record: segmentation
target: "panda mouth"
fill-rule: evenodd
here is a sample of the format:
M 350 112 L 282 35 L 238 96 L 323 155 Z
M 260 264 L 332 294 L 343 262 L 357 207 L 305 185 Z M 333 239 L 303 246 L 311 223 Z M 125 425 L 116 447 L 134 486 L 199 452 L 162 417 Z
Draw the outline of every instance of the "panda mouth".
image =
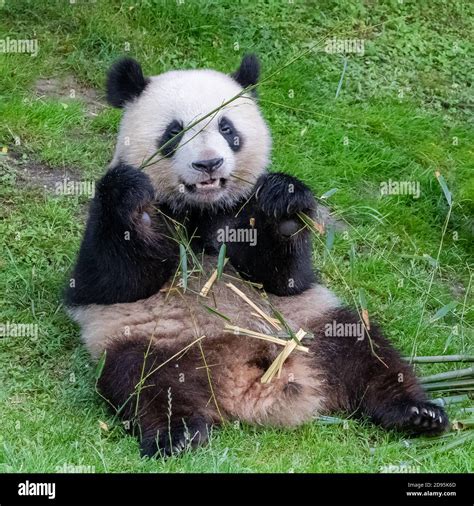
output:
M 194 184 L 185 184 L 186 188 L 190 191 L 207 192 L 223 188 L 227 180 L 223 178 L 210 178 L 204 181 L 198 182 Z

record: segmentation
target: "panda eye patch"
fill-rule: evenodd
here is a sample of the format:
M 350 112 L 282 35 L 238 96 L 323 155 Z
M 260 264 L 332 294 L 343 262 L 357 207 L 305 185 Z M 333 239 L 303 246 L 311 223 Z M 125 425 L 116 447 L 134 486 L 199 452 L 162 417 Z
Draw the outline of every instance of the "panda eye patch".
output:
M 158 147 L 163 155 L 166 157 L 172 156 L 177 148 L 182 137 L 183 126 L 182 123 L 177 120 L 174 120 L 169 123 L 164 132 L 162 136 L 158 142 Z
M 228 144 L 230 148 L 234 151 L 238 151 L 241 147 L 242 141 L 241 137 L 239 133 L 236 129 L 231 121 L 228 118 L 224 117 L 219 121 L 219 130 L 220 134 L 224 137 Z

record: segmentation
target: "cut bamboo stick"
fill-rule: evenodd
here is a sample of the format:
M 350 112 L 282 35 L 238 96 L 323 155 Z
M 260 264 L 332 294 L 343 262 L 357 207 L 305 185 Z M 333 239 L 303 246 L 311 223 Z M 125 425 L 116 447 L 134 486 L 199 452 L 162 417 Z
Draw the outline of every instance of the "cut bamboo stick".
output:
M 455 362 L 474 362 L 474 356 L 468 355 L 447 355 L 445 356 L 426 356 L 412 357 L 414 358 L 408 357 L 403 357 L 407 360 L 413 363 L 432 363 Z
M 461 379 L 461 380 L 427 383 L 423 385 L 425 390 L 429 391 L 442 390 L 448 389 L 451 390 L 456 390 L 460 389 L 465 390 L 474 390 L 474 379 Z
M 228 287 L 238 295 L 249 305 L 263 318 L 272 326 L 277 330 L 281 330 L 281 326 L 277 320 L 269 316 L 253 302 L 239 289 L 230 282 L 225 284 Z
M 268 341 L 282 346 L 286 346 L 289 341 L 272 336 L 264 334 L 248 329 L 243 328 L 236 326 L 226 324 L 224 328 L 224 332 L 231 333 L 238 335 L 244 335 Z M 304 346 L 295 346 L 298 351 L 308 352 L 310 350 Z
M 457 420 L 453 421 L 452 426 L 454 430 L 459 430 L 470 429 L 474 428 L 474 419 L 469 419 L 467 420 Z
M 268 383 L 277 375 L 278 378 L 280 378 L 283 365 L 286 360 L 294 349 L 298 346 L 296 340 L 288 341 L 284 349 L 277 357 L 262 377 L 261 380 L 262 383 Z M 302 339 L 306 333 L 301 328 L 296 334 L 297 339 Z
M 459 409 L 459 412 L 462 413 L 470 414 L 474 414 L 474 407 L 469 407 L 471 408 L 465 408 Z
M 346 420 L 336 417 L 320 415 L 321 416 L 316 417 L 315 420 L 316 423 L 325 424 L 343 424 Z
M 460 437 L 461 436 L 454 435 L 451 440 L 447 443 L 440 446 L 424 454 L 418 456 L 416 457 L 420 460 L 428 458 L 437 453 L 441 451 L 446 453 L 456 447 L 461 445 L 474 438 L 474 431 L 467 431 L 464 435 Z
M 474 367 L 470 367 L 468 368 L 455 370 L 441 373 L 435 374 L 420 378 L 421 383 L 432 383 L 432 382 L 448 380 L 452 379 L 468 377 L 474 376 Z
M 463 402 L 467 401 L 471 399 L 471 396 L 468 394 L 464 394 L 460 395 L 449 396 L 438 398 L 432 399 L 431 403 L 432 402 L 440 406 L 445 406 L 449 405 Z
M 212 286 L 215 282 L 218 276 L 218 269 L 215 269 L 208 280 L 202 288 L 200 292 L 200 296 L 207 297 L 208 293 Z M 227 262 L 227 257 L 224 261 L 224 267 Z

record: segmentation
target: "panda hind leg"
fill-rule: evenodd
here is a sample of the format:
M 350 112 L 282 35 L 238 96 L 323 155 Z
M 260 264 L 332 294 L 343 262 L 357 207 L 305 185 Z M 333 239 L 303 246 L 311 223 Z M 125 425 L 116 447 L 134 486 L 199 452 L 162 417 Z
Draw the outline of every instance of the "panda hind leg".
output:
M 169 347 L 165 350 L 146 339 L 122 339 L 114 342 L 107 348 L 105 362 L 97 386 L 100 393 L 114 408 L 127 429 L 138 435 L 141 455 L 151 457 L 168 457 L 206 443 L 209 437 L 210 428 L 219 421 L 212 404 L 208 402 L 211 396 L 207 377 L 200 358 L 199 351 L 192 347 L 186 353 L 171 360 L 186 345 L 177 345 L 175 350 Z
M 375 423 L 386 429 L 396 430 L 414 435 L 423 434 L 432 435 L 442 433 L 448 426 L 448 417 L 442 408 L 429 401 L 412 368 L 382 334 L 378 326 L 372 325 L 368 336 L 365 330 L 362 336 L 347 335 L 335 337 L 327 335 L 326 329 L 336 328 L 335 324 L 342 324 L 345 329 L 361 328 L 358 315 L 349 309 L 341 307 L 330 312 L 315 325 L 314 332 L 321 337 L 312 346 L 318 366 L 322 366 L 327 378 L 328 398 L 333 400 L 330 411 L 344 410 L 351 414 L 367 416 Z

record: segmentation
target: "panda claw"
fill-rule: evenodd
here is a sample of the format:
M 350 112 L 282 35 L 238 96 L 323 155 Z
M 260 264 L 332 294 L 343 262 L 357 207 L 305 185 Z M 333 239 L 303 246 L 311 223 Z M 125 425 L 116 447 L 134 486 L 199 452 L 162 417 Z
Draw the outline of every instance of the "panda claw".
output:
M 407 419 L 400 420 L 399 425 L 405 430 L 417 434 L 425 433 L 426 434 L 438 434 L 443 432 L 447 427 L 448 423 L 448 419 L 443 409 L 440 407 L 428 402 L 424 402 L 417 405 L 411 406 L 407 412 L 408 416 Z

